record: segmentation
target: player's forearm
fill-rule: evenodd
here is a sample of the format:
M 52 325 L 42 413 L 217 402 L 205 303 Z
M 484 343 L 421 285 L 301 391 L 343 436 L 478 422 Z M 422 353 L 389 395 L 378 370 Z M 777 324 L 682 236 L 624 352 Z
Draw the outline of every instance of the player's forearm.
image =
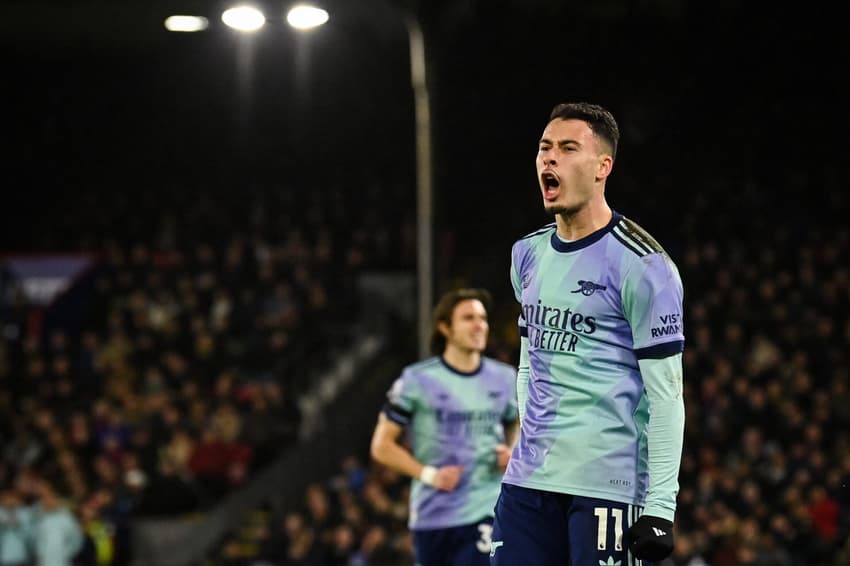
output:
M 648 433 L 649 473 L 649 486 L 644 513 L 673 521 L 676 507 L 676 498 L 679 489 L 678 478 L 682 450 L 684 422 L 684 405 L 680 400 L 657 402 L 652 405 Z
M 504 426 L 505 436 L 505 444 L 510 448 L 514 447 L 518 438 L 519 428 L 519 421 L 515 421 Z
M 427 465 L 419 461 L 405 448 L 394 441 L 378 441 L 372 443 L 371 450 L 371 455 L 376 461 L 410 477 L 419 478 L 425 465 Z
M 682 373 L 681 354 L 658 360 L 640 360 L 640 366 L 650 404 L 650 418 L 648 426 L 648 458 L 649 486 L 644 513 L 672 521 L 674 517 L 679 486 L 678 479 L 682 451 L 685 416 L 684 403 L 682 395 Z

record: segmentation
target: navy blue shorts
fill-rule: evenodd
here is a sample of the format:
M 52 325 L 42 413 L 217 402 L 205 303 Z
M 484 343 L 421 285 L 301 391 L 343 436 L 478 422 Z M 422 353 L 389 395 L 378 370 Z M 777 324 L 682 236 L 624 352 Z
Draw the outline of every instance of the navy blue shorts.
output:
M 413 530 L 415 561 L 416 566 L 489 566 L 489 555 L 491 547 L 491 535 L 493 527 L 493 519 L 488 517 L 472 524 L 442 529 L 426 530 Z
M 653 566 L 648 562 L 637 561 L 623 545 L 623 535 L 640 514 L 641 507 L 612 501 L 536 490 L 503 483 L 496 506 L 490 558 L 491 566 L 595 566 L 599 565 L 640 566 Z

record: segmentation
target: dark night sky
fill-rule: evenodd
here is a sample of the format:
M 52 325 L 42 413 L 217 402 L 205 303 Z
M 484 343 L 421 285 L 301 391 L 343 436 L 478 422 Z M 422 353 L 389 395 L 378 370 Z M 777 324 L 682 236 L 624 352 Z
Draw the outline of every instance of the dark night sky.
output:
M 668 197 L 671 210 L 694 190 L 694 180 L 713 172 L 759 178 L 764 188 L 790 167 L 803 171 L 844 159 L 849 45 L 842 17 L 815 4 L 793 13 L 730 2 L 677 2 L 669 0 L 569 3 L 551 1 L 466 0 L 423 3 L 430 48 L 435 145 L 435 195 L 437 230 L 451 230 L 459 237 L 458 252 L 504 263 L 511 240 L 545 222 L 537 197 L 532 163 L 537 139 L 552 105 L 570 99 L 594 100 L 614 110 L 623 131 L 620 156 L 609 186 L 609 203 L 638 219 Z M 169 2 L 149 2 L 143 19 L 117 35 L 75 19 L 67 1 L 0 2 L 0 45 L 4 51 L 3 110 L 4 195 L 3 218 L 10 238 L 2 248 L 27 246 L 27 237 L 81 190 L 128 191 L 185 180 L 219 191 L 248 182 L 276 182 L 294 175 L 317 187 L 371 177 L 387 190 L 414 191 L 413 119 L 404 30 L 391 13 L 375 24 L 367 22 L 366 2 L 325 2 L 332 14 L 330 23 L 306 38 L 275 23 L 247 42 L 217 25 L 206 33 L 192 36 L 169 34 L 160 26 Z M 31 33 L 11 24 L 9 15 L 24 13 L 39 24 Z M 113 5 L 108 21 L 127 22 L 134 2 L 126 2 L 126 14 Z M 730 196 L 717 189 L 718 208 L 728 203 Z M 665 239 L 664 225 L 650 230 Z M 214 3 L 206 3 L 215 25 Z

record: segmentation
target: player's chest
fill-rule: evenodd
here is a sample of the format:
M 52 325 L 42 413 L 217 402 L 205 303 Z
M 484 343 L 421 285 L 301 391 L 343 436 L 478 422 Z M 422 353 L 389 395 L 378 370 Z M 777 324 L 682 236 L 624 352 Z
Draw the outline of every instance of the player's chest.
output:
M 542 256 L 537 264 L 528 267 L 520 274 L 522 306 L 526 321 L 531 324 L 561 328 L 570 328 L 580 331 L 588 325 L 588 318 L 596 319 L 619 318 L 622 311 L 618 279 L 606 261 L 551 254 Z

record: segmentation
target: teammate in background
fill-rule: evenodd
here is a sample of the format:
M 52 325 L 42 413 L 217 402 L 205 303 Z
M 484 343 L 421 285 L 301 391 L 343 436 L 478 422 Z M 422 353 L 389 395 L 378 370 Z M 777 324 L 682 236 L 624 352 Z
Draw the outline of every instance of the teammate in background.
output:
M 636 224 L 610 208 L 603 193 L 616 156 L 619 133 L 615 118 L 601 106 L 583 103 L 556 105 L 540 140 L 536 163 L 539 184 L 545 210 L 554 215 L 556 221 L 518 240 L 512 247 L 511 281 L 521 308 L 519 323 L 521 344 L 517 383 L 521 430 L 506 472 L 496 509 L 491 558 L 493 566 L 577 566 L 650 564 L 664 559 L 673 551 L 673 526 L 683 439 L 682 356 L 684 341 L 682 314 L 683 289 L 677 268 L 655 239 Z
M 406 367 L 387 394 L 388 400 L 379 416 L 371 444 L 371 454 L 375 460 L 413 478 L 408 525 L 413 532 L 416 564 L 420 566 L 471 566 L 488 565 L 494 507 L 518 427 L 514 368 L 483 355 L 487 343 L 490 294 L 483 289 L 460 289 L 446 293 L 434 309 L 431 343 L 433 357 Z M 412 446 L 412 453 L 398 441 L 406 427 Z

